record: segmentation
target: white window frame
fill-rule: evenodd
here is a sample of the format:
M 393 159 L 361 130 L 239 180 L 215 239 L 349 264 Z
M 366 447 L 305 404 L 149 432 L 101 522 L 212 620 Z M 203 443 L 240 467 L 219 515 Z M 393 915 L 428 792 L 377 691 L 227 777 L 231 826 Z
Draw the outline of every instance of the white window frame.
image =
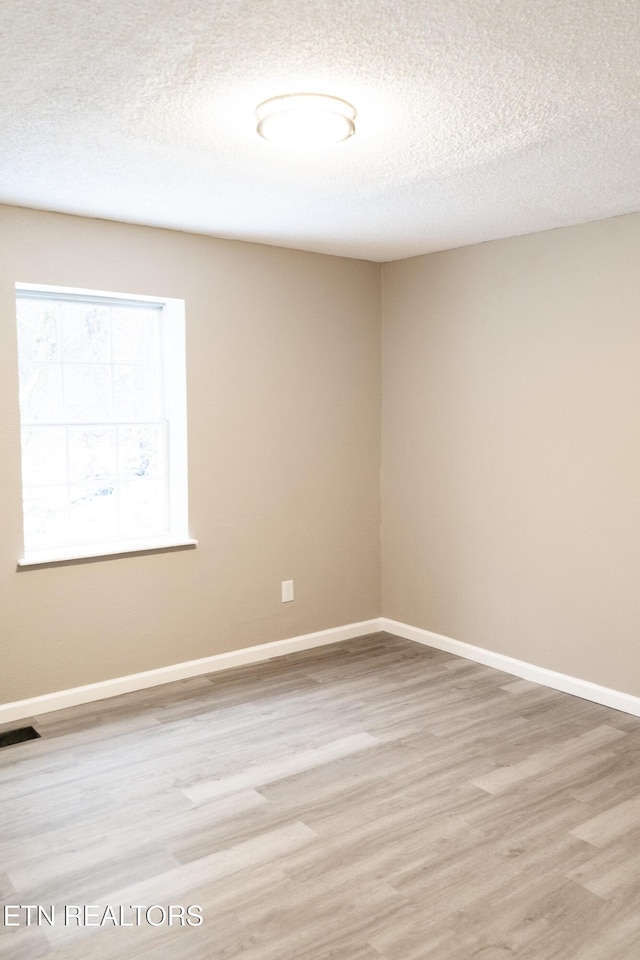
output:
M 186 365 L 185 322 L 185 300 L 59 286 L 16 282 L 16 299 L 25 296 L 92 300 L 97 303 L 148 304 L 161 308 L 162 367 L 163 389 L 168 427 L 167 461 L 169 502 L 169 533 L 156 536 L 76 545 L 70 544 L 59 548 L 24 551 L 24 556 L 18 560 L 18 566 L 25 567 L 66 561 L 195 545 L 198 541 L 189 535 L 188 506 Z

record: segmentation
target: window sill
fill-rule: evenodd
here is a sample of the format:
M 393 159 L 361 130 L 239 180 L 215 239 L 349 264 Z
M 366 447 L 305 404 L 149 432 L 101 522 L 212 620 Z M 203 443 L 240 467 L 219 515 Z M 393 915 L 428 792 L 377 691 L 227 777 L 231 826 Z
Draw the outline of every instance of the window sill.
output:
M 197 545 L 198 540 L 190 538 L 179 538 L 163 540 L 153 539 L 110 543 L 106 544 L 91 544 L 66 549 L 34 551 L 18 561 L 18 567 L 22 568 L 75 561 L 100 559 L 102 557 L 107 557 L 155 551 L 161 551 Z

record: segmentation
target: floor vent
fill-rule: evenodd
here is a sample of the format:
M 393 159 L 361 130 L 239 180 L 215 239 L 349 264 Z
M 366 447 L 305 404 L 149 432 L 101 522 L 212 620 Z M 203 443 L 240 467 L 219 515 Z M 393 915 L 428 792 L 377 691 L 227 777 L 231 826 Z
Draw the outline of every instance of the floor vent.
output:
M 11 730 L 0 732 L 0 748 L 14 744 L 38 738 L 41 736 L 32 726 L 28 726 Z

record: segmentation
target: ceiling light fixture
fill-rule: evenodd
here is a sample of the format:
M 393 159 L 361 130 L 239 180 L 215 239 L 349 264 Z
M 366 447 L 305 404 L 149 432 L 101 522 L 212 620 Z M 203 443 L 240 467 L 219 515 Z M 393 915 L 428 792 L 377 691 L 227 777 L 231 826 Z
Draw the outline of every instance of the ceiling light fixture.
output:
M 258 121 L 257 130 L 260 136 L 269 141 L 294 147 L 311 148 L 346 140 L 354 134 L 356 111 L 352 105 L 339 98 L 322 94 L 288 94 L 266 100 L 257 107 L 256 113 Z

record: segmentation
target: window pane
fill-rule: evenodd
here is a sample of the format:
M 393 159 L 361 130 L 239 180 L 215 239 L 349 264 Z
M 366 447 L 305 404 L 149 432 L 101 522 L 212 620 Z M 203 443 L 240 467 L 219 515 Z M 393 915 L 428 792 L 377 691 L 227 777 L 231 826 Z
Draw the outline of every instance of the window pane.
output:
M 18 333 L 19 355 L 21 359 L 37 360 L 42 361 L 59 359 L 60 355 L 58 324 L 58 304 L 54 302 L 35 300 L 26 300 L 19 312 L 18 319 Z
M 158 332 L 159 310 L 151 308 L 111 308 L 111 327 L 112 363 L 155 364 L 158 352 Z
M 109 307 L 84 303 L 62 302 L 60 312 L 62 348 L 62 355 L 65 362 L 79 361 L 84 362 L 110 362 L 110 352 Z
M 117 471 L 116 440 L 116 427 L 99 425 L 85 428 L 70 427 L 68 432 L 69 444 L 69 478 L 71 483 L 79 483 L 97 480 L 114 481 Z
M 55 546 L 69 541 L 69 515 L 68 492 L 65 486 L 25 488 L 23 492 L 25 550 L 32 550 Z
M 166 484 L 162 481 L 147 478 L 122 484 L 120 488 L 120 511 L 123 524 L 139 535 L 159 534 L 168 531 L 168 509 Z
M 67 462 L 66 427 L 41 426 L 24 428 L 22 432 L 22 463 L 23 483 L 28 486 L 37 484 L 42 482 L 44 475 L 51 484 L 67 483 Z
M 123 479 L 156 478 L 163 476 L 165 472 L 165 447 L 164 438 L 166 431 L 165 425 L 153 425 L 149 426 L 118 427 L 119 469 L 119 476 Z
M 70 535 L 72 543 L 85 543 L 105 542 L 118 538 L 117 498 L 114 483 L 97 481 L 93 483 L 71 485 L 69 493 L 70 515 Z
M 113 365 L 113 418 L 119 420 L 135 420 L 156 419 L 162 417 L 162 406 L 159 388 L 159 384 L 155 369 L 149 369 L 139 365 Z
M 22 421 L 27 423 L 60 421 L 63 407 L 62 396 L 61 365 L 56 363 L 34 362 L 20 362 L 19 368 L 20 402 Z
M 67 421 L 89 421 L 110 420 L 112 414 L 111 391 L 111 368 L 106 365 L 77 363 L 63 365 L 64 412 Z

